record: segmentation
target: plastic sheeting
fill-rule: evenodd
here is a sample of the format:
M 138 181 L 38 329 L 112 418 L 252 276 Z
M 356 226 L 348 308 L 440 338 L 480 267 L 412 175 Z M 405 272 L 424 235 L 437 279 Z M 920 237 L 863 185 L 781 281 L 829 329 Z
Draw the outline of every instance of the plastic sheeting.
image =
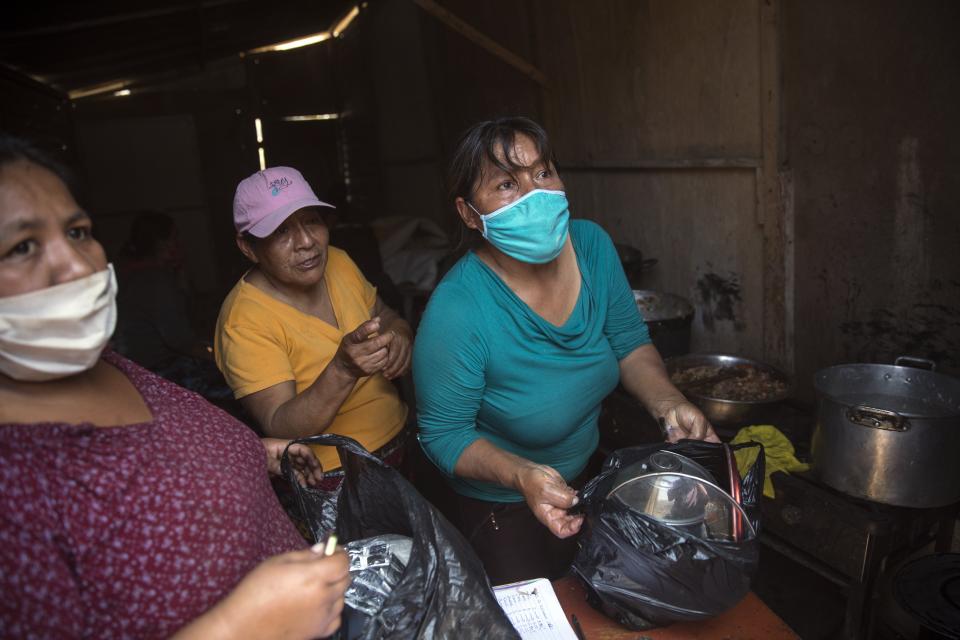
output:
M 431 291 L 437 284 L 440 261 L 450 252 L 449 239 L 437 223 L 429 219 L 398 216 L 377 218 L 371 223 L 379 240 L 384 270 L 397 285 L 409 285 L 424 291 Z

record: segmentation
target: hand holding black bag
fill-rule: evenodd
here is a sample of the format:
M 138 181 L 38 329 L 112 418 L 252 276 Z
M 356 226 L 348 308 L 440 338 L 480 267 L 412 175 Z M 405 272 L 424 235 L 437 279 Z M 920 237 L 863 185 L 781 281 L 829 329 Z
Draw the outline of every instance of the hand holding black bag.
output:
M 336 533 L 341 543 L 388 534 L 407 536 L 413 540 L 409 560 L 400 580 L 387 597 L 380 611 L 368 621 L 358 637 L 395 640 L 444 638 L 515 639 L 519 637 L 493 595 L 481 562 L 465 539 L 397 470 L 389 467 L 351 438 L 329 433 L 296 440 L 291 443 L 336 446 L 345 472 L 344 482 L 337 497 L 299 484 L 285 451 L 282 461 L 283 473 L 295 491 L 302 515 L 318 541 L 329 528 L 332 502 L 336 500 Z

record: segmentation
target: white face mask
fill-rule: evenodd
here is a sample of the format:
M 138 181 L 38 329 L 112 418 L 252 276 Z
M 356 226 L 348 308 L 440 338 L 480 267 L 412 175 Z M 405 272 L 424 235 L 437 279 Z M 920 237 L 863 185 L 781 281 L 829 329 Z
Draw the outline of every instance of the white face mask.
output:
M 117 313 L 116 304 L 117 284 L 112 264 L 106 269 L 83 278 L 43 289 L 0 299 L 0 372 L 14 379 L 24 381 L 43 381 L 66 377 L 93 368 L 115 328 Z

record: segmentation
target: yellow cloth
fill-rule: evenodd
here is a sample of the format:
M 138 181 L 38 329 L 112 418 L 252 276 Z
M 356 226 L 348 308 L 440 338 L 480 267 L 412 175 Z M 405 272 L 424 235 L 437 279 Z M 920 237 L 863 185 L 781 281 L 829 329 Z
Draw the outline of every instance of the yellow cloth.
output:
M 750 442 L 756 442 L 764 446 L 765 458 L 765 472 L 763 494 L 770 498 L 776 497 L 770 474 L 777 471 L 790 472 L 807 471 L 810 465 L 800 462 L 795 456 L 795 449 L 788 439 L 775 427 L 771 425 L 755 425 L 741 428 L 730 444 L 740 444 Z M 740 473 L 744 477 L 756 460 L 759 450 L 756 446 L 735 451 L 735 456 Z
M 286 381 L 294 380 L 298 394 L 311 385 L 332 359 L 343 336 L 370 318 L 376 302 L 376 290 L 365 278 L 345 252 L 330 246 L 325 273 L 326 283 L 339 329 L 274 298 L 241 278 L 225 299 L 219 315 L 215 340 L 216 361 L 236 397 L 240 398 Z M 407 408 L 400 400 L 393 385 L 379 373 L 359 380 L 325 433 L 345 435 L 355 439 L 371 452 L 378 449 L 398 434 L 405 423 Z M 340 462 L 335 447 L 314 447 L 324 470 L 339 468 Z

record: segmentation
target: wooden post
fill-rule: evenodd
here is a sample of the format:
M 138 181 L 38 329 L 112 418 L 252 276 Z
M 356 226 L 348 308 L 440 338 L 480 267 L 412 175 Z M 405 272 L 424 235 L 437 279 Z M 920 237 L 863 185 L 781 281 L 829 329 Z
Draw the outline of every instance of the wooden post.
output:
M 760 0 L 759 19 L 760 34 L 759 43 L 759 58 L 761 133 L 761 162 L 756 171 L 757 210 L 763 236 L 763 358 L 790 371 L 793 365 L 793 345 L 787 341 L 788 328 L 792 320 L 787 318 L 788 308 L 792 310 L 792 300 L 787 301 L 787 295 L 792 295 L 793 288 L 787 282 L 787 230 L 785 226 L 786 213 L 780 178 L 781 105 L 780 33 L 780 0 Z

